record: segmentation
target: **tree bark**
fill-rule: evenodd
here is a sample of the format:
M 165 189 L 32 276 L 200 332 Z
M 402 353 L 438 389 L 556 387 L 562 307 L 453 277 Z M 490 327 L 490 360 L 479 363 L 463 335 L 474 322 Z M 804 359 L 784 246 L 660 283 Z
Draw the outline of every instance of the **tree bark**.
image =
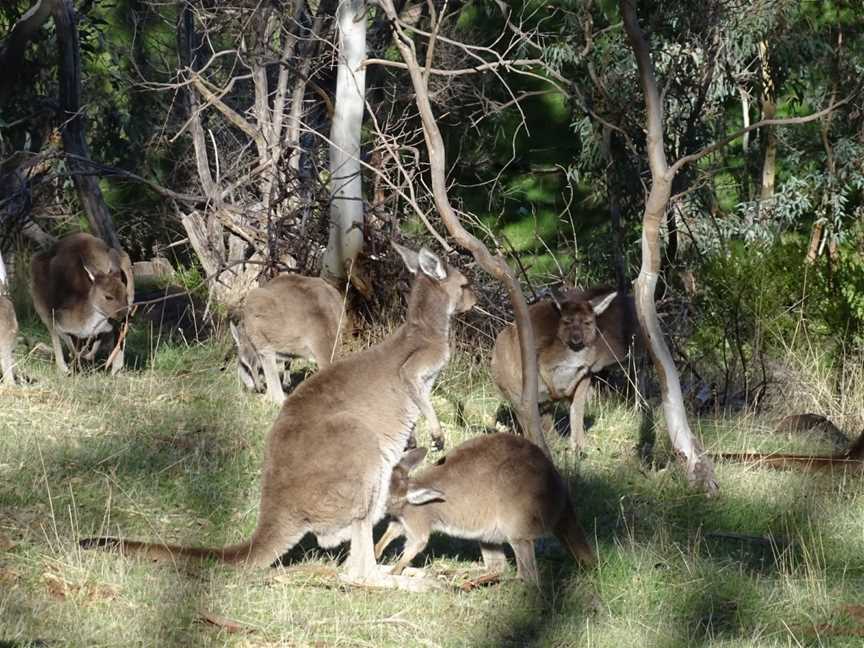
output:
M 776 154 L 777 144 L 775 131 L 773 126 L 767 126 L 762 129 L 763 143 L 763 162 L 760 189 L 760 199 L 764 201 L 773 197 L 775 188 L 776 168 Z M 762 87 L 761 101 L 762 105 L 762 120 L 773 119 L 776 114 L 776 106 L 775 89 L 768 58 L 768 46 L 766 41 L 760 41 L 759 46 L 761 65 Z
M 65 152 L 75 156 L 67 159 L 73 182 L 93 232 L 104 240 L 109 246 L 118 250 L 122 250 L 108 209 L 100 190 L 97 177 L 92 174 L 89 165 L 76 158 L 89 160 L 90 156 L 84 133 L 84 119 L 82 113 L 80 95 L 80 78 L 81 74 L 79 41 L 75 11 L 71 0 L 43 0 L 52 4 L 52 14 L 57 32 L 59 98 L 62 123 L 62 141 Z
M 659 378 L 668 433 L 680 460 L 685 463 L 688 482 L 703 488 L 710 494 L 715 494 L 718 489 L 712 462 L 690 429 L 685 410 L 680 385 L 680 378 L 661 330 L 655 304 L 655 290 L 661 266 L 659 238 L 661 226 L 670 198 L 674 173 L 668 166 L 664 148 L 663 119 L 663 107 L 647 42 L 638 22 L 632 0 L 620 0 L 620 6 L 624 27 L 636 60 L 645 101 L 647 125 L 647 153 L 652 179 L 651 187 L 643 215 L 642 260 L 640 272 L 635 285 L 637 316 Z
M 446 163 L 444 142 L 432 111 L 428 89 L 428 79 L 418 63 L 413 42 L 399 26 L 398 17 L 392 0 L 379 0 L 379 4 L 396 29 L 396 44 L 407 67 L 415 93 L 429 158 L 433 195 L 437 209 L 448 231 L 460 246 L 468 250 L 483 269 L 504 284 L 512 303 L 519 341 L 522 366 L 522 401 L 515 405 L 519 410 L 520 420 L 528 422 L 527 436 L 547 454 L 551 456 L 542 431 L 537 403 L 538 391 L 538 377 L 535 341 L 526 301 L 514 273 L 501 255 L 493 256 L 482 242 L 465 230 L 449 201 L 446 184 Z
M 613 144 L 612 139 L 613 135 L 612 129 L 603 124 L 602 129 L 601 150 L 606 166 L 607 198 L 609 202 L 613 244 L 613 257 L 615 268 L 617 290 L 622 293 L 628 292 L 624 253 L 623 230 L 621 220 L 621 211 L 616 179 L 613 172 L 614 164 Z
M 364 218 L 360 156 L 360 141 L 365 102 L 365 68 L 362 64 L 366 56 L 366 0 L 345 0 L 338 6 L 337 23 L 339 38 L 339 55 L 335 107 L 331 130 L 330 163 L 331 202 L 328 245 L 323 258 L 322 277 L 343 281 L 363 246 L 363 230 Z

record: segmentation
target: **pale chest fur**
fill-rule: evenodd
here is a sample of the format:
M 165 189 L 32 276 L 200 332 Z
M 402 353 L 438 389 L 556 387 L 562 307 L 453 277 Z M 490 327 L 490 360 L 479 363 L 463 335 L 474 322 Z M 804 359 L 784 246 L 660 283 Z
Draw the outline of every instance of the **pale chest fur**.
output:
M 542 353 L 538 359 L 541 377 L 538 396 L 542 402 L 551 398 L 550 389 L 560 397 L 571 395 L 577 384 L 589 371 L 595 359 L 596 351 L 592 348 L 586 348 L 576 352 L 566 348 L 561 347 Z
M 89 308 L 87 312 L 83 317 L 77 318 L 71 317 L 67 315 L 64 317 L 61 312 L 57 312 L 60 316 L 57 320 L 57 328 L 63 332 L 81 338 L 86 338 L 93 337 L 100 334 L 109 332 L 112 328 L 109 320 L 95 309 Z

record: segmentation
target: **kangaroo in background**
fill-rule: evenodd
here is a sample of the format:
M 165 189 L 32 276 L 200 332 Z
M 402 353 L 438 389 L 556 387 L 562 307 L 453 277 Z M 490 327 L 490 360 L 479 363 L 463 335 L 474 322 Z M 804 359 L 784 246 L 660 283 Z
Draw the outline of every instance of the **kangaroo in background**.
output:
M 534 540 L 553 533 L 579 562 L 589 565 L 595 562 L 594 554 L 576 517 L 566 484 L 552 463 L 538 447 L 523 437 L 506 433 L 497 433 L 473 438 L 455 448 L 436 464 L 409 475 L 410 471 L 421 462 L 426 453 L 425 447 L 407 452 L 393 470 L 387 512 L 394 518 L 375 547 L 376 559 L 391 542 L 402 535 L 406 536 L 405 550 L 391 573 L 399 574 L 427 544 L 432 530 L 462 538 L 479 540 L 485 567 L 491 571 L 502 570 L 507 561 L 500 544 L 508 543 L 515 553 L 518 577 L 540 586 L 534 551 Z
M 634 336 L 639 329 L 632 297 L 618 293 L 611 289 L 602 287 L 585 290 L 571 289 L 560 299 L 544 299 L 529 307 L 529 315 L 534 329 L 538 362 L 538 403 L 570 399 L 571 448 L 576 452 L 584 446 L 584 406 L 590 391 L 591 373 L 613 364 L 623 364 L 630 350 Z M 491 364 L 493 379 L 504 396 L 512 403 L 518 403 L 522 398 L 521 384 L 522 372 L 516 324 L 510 324 L 496 337 Z
M 477 302 L 466 277 L 423 247 L 418 253 L 394 244 L 405 264 L 415 276 L 405 322 L 381 343 L 346 357 L 313 375 L 290 393 L 268 435 L 263 461 L 260 509 L 256 528 L 249 541 L 222 548 L 190 548 L 107 538 L 82 539 L 81 547 L 107 547 L 160 559 L 181 556 L 257 566 L 269 565 L 311 531 L 322 547 L 332 547 L 350 538 L 350 553 L 345 565 L 349 580 L 390 584 L 394 581 L 376 569 L 372 532 L 373 525 L 383 517 L 392 473 L 419 414 L 431 408 L 429 396 L 434 381 L 449 359 L 450 321 L 455 314 L 469 310 Z
M 111 321 L 124 317 L 134 299 L 134 281 L 128 254 L 110 248 L 101 240 L 87 233 L 78 233 L 60 239 L 50 250 L 35 254 L 31 263 L 31 293 L 35 309 L 50 333 L 57 369 L 64 373 L 69 373 L 60 342 L 61 337 L 74 352 L 71 336 L 85 340 L 113 332 Z M 121 348 L 112 362 L 112 374 L 122 369 L 124 360 Z M 97 338 L 86 357 L 91 360 L 102 342 Z
M 238 350 L 238 375 L 247 389 L 261 391 L 260 371 L 263 370 L 268 397 L 280 406 L 285 400 L 277 361 L 295 356 L 314 360 L 320 369 L 328 368 L 340 339 L 340 327 L 344 328 L 347 315 L 343 309 L 343 299 L 339 291 L 324 279 L 293 274 L 284 274 L 276 277 L 264 285 L 249 292 L 242 305 L 239 324 L 230 323 L 230 328 Z

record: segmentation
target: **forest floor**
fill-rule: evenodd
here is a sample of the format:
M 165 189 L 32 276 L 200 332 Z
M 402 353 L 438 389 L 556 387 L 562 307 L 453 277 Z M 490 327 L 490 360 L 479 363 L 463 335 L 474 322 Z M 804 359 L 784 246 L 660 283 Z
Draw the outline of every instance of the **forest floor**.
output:
M 567 438 L 552 438 L 556 462 L 570 482 L 579 516 L 597 548 L 600 563 L 593 569 L 578 569 L 553 538 L 537 543 L 543 585 L 539 591 L 516 580 L 513 566 L 500 583 L 463 591 L 462 585 L 481 574 L 477 544 L 437 536 L 419 559 L 442 585 L 436 592 L 416 593 L 348 587 L 335 578 L 341 553 L 320 551 L 308 538 L 276 568 L 254 574 L 216 565 L 161 564 L 78 548 L 77 538 L 105 534 L 214 546 L 247 538 L 256 523 L 262 442 L 277 410 L 270 403 L 239 388 L 233 359 L 222 371 L 228 338 L 192 347 L 163 345 L 147 351 L 141 367 L 113 378 L 99 371 L 58 379 L 49 360 L 30 356 L 22 367 L 36 382 L 24 387 L 0 387 L 0 646 L 592 646 L 625 647 L 861 645 L 864 628 L 864 495 L 859 476 L 770 470 L 728 463 L 717 465 L 721 494 L 712 500 L 688 488 L 659 425 L 654 467 L 645 467 L 633 454 L 640 420 L 631 406 L 617 398 L 594 398 L 589 405 L 588 449 L 580 460 L 567 455 Z M 486 371 L 458 353 L 436 385 L 434 399 L 451 447 L 491 426 L 500 401 Z M 830 445 L 775 435 L 768 417 L 745 414 L 691 420 L 710 451 L 830 451 Z M 23 331 L 31 340 L 45 335 L 34 324 Z M 393 562 L 400 545 L 396 543 L 385 558 Z M 789 409 L 804 404 L 789 396 Z M 417 441 L 427 439 L 421 422 Z

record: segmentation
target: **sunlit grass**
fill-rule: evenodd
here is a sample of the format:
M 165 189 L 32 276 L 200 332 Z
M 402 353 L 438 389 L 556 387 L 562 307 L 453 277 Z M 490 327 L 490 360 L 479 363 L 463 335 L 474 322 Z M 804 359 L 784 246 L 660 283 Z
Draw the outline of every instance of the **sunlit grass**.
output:
M 59 380 L 49 362 L 33 355 L 22 367 L 37 382 L 24 388 L 0 387 L 0 641 L 41 641 L 74 646 L 341 646 L 739 646 L 860 645 L 860 638 L 849 636 L 818 637 L 815 629 L 856 627 L 843 606 L 864 602 L 864 495 L 859 478 L 770 471 L 728 463 L 717 466 L 722 494 L 711 501 L 689 489 L 659 424 L 654 468 L 645 467 L 634 456 L 639 416 L 630 404 L 616 397 L 596 398 L 589 405 L 588 447 L 582 459 L 567 455 L 567 438 L 550 436 L 557 464 L 570 481 L 581 519 L 597 545 L 600 561 L 595 570 L 578 570 L 553 539 L 540 542 L 538 551 L 544 585 L 540 593 L 512 579 L 465 594 L 455 585 L 478 572 L 476 544 L 436 537 L 424 559 L 446 587 L 423 594 L 343 588 L 332 575 L 341 553 L 319 551 L 309 540 L 291 554 L 284 567 L 251 574 L 220 566 L 159 565 L 77 548 L 77 537 L 106 533 L 195 544 L 221 544 L 247 537 L 256 522 L 262 442 L 276 411 L 264 398 L 241 391 L 231 363 L 222 371 L 227 340 L 197 346 L 158 346 L 143 353 L 145 368 L 113 378 L 98 372 Z M 494 426 L 500 402 L 486 366 L 457 353 L 438 383 L 433 397 L 451 447 Z M 711 451 L 825 451 L 819 441 L 774 435 L 774 416 L 745 414 L 693 419 L 694 428 Z M 834 401 L 851 422 L 856 415 L 850 400 Z M 416 432 L 420 444 L 428 442 L 424 422 Z M 821 386 L 812 385 L 818 402 L 827 402 Z

